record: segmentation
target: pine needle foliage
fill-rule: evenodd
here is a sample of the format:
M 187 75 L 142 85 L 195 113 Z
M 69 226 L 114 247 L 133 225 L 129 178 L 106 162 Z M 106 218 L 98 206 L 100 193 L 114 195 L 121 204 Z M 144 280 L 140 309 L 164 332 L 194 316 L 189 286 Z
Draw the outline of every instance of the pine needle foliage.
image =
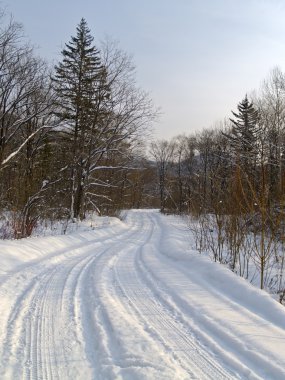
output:
M 226 135 L 229 139 L 232 146 L 236 154 L 239 158 L 241 163 L 248 164 L 251 159 L 253 159 L 256 154 L 256 150 L 257 148 L 256 143 L 260 132 L 260 128 L 258 123 L 259 119 L 259 115 L 258 110 L 255 109 L 253 103 L 249 101 L 247 96 L 237 105 L 238 113 L 232 111 L 234 118 L 230 119 L 232 126 L 231 133 Z

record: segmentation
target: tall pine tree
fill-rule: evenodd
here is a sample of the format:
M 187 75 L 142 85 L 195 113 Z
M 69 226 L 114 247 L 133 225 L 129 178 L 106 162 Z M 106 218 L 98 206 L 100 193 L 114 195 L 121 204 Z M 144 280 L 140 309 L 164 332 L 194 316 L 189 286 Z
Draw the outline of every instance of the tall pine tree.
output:
M 254 108 L 253 103 L 248 101 L 247 94 L 240 104 L 237 105 L 239 113 L 232 112 L 235 119 L 229 119 L 232 123 L 232 127 L 231 134 L 227 135 L 238 159 L 240 165 L 247 171 L 252 165 L 256 161 L 257 147 L 256 143 L 260 129 L 258 123 L 258 111 Z
M 80 23 L 77 27 L 75 37 L 71 37 L 71 41 L 66 45 L 62 52 L 62 60 L 55 68 L 54 85 L 58 98 L 57 116 L 60 118 L 62 125 L 62 134 L 65 138 L 65 143 L 70 155 L 69 165 L 70 189 L 70 218 L 78 218 L 82 216 L 82 209 L 84 202 L 84 183 L 86 172 L 86 166 L 88 151 L 88 142 L 90 140 L 92 113 L 96 104 L 96 100 L 102 84 L 102 77 L 106 77 L 106 70 L 102 67 L 99 52 L 93 44 L 93 38 L 87 25 L 86 21 L 82 18 Z

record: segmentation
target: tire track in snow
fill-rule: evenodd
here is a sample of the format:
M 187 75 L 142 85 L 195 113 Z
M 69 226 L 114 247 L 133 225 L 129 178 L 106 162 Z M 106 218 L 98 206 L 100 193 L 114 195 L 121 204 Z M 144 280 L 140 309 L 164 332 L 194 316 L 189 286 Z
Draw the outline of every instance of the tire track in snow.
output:
M 89 266 L 107 250 L 101 246 L 113 246 L 118 238 L 116 234 L 111 233 L 109 237 L 100 237 L 84 244 L 77 244 L 75 249 L 60 249 L 44 258 L 26 266 L 15 273 L 19 281 L 23 280 L 21 291 L 16 293 L 16 297 L 11 303 L 11 309 L 6 324 L 6 332 L 3 345 L 0 347 L 1 379 L 69 379 L 70 366 L 80 378 L 84 378 L 84 369 L 79 375 L 78 364 L 72 364 L 68 359 L 69 353 L 76 351 L 81 358 L 83 363 L 80 367 L 86 367 L 90 375 L 90 367 L 94 367 L 93 363 L 89 363 L 84 351 L 83 334 L 80 318 L 79 302 L 76 298 L 80 297 L 80 289 L 84 280 L 84 274 Z M 8 295 L 15 280 L 11 277 L 2 283 L 1 291 Z M 120 242 L 135 233 L 132 227 L 120 235 Z M 65 324 L 57 326 L 62 319 Z M 22 366 L 22 372 L 18 370 Z
M 128 225 L 130 225 L 130 233 L 126 236 L 122 236 L 118 238 L 116 243 L 106 248 L 105 252 L 90 264 L 82 274 L 78 290 L 82 294 L 78 298 L 80 305 L 83 332 L 87 355 L 90 363 L 93 369 L 93 378 L 97 380 L 132 379 L 136 378 L 145 379 L 151 378 L 156 379 L 173 379 L 177 372 L 176 363 L 172 360 L 172 367 L 170 372 L 169 358 L 165 361 L 164 356 L 157 350 L 149 347 L 152 342 L 149 338 L 145 340 L 140 334 L 149 337 L 141 328 L 135 331 L 137 338 L 145 344 L 145 348 L 152 353 L 155 351 L 155 363 L 152 357 L 149 359 L 134 352 L 137 341 L 130 347 L 125 345 L 125 338 L 129 339 L 129 334 L 132 334 L 134 330 L 130 333 L 129 328 L 130 324 L 118 325 L 114 324 L 114 314 L 120 314 L 122 312 L 120 323 L 126 316 L 126 311 L 125 307 L 118 309 L 120 305 L 115 302 L 114 293 L 112 289 L 114 278 L 110 277 L 117 256 L 126 249 L 130 250 L 130 255 L 135 252 L 134 248 L 141 244 L 145 241 L 145 224 L 141 217 L 129 215 L 128 220 Z M 150 369 L 156 376 L 149 375 Z M 178 379 L 185 379 L 186 374 L 184 371 L 184 376 Z M 156 362 L 159 356 L 160 362 Z M 133 324 L 133 320 L 129 322 Z
M 144 277 L 155 291 L 156 296 L 185 324 L 189 326 L 200 340 L 211 346 L 219 357 L 224 359 L 225 363 L 229 363 L 230 367 L 238 369 L 240 375 L 245 379 L 284 378 L 284 369 L 272 359 L 270 349 L 265 355 L 247 345 L 243 338 L 244 333 L 238 331 L 239 325 L 245 325 L 254 327 L 259 326 L 259 332 L 264 338 L 266 343 L 266 337 L 277 336 L 284 337 L 284 330 L 276 326 L 270 326 L 269 322 L 261 316 L 239 303 L 214 286 L 209 286 L 206 277 L 192 271 L 189 275 L 189 270 L 180 263 L 176 263 L 156 250 L 152 244 L 138 258 L 137 264 L 139 268 L 138 273 L 145 273 Z M 203 316 L 203 308 L 204 300 L 197 304 L 197 296 L 195 300 L 195 307 L 191 303 L 191 292 L 200 294 L 207 299 L 215 299 L 215 309 L 212 313 L 208 311 Z M 163 231 L 161 219 L 153 215 L 156 225 L 160 226 L 159 231 Z M 159 233 L 157 238 L 161 247 L 165 237 Z M 223 311 L 227 312 L 227 319 L 231 319 L 229 324 L 223 316 Z M 173 265 L 172 271 L 166 270 Z M 252 368 L 252 363 L 255 363 L 255 368 Z M 268 369 L 264 374 L 264 367 Z M 236 323 L 232 324 L 235 319 Z
M 118 253 L 122 250 L 124 250 L 127 243 L 133 241 L 137 241 L 138 232 L 142 229 L 143 225 L 141 218 L 132 219 L 128 221 L 129 228 L 128 233 L 117 237 L 116 242 L 105 249 L 104 254 L 99 255 L 85 270 L 81 277 L 81 283 L 78 287 L 78 292 L 82 295 L 77 299 L 81 301 L 78 307 L 81 311 L 82 326 L 87 355 L 93 369 L 93 378 L 97 380 L 116 379 L 117 374 L 115 369 L 118 365 L 115 348 L 116 344 L 116 338 L 113 334 L 112 327 L 110 322 L 107 308 L 105 307 L 104 298 L 109 296 L 104 289 L 105 285 L 102 275 L 107 268 L 107 272 Z
M 4 343 L 0 348 L 0 379 L 27 379 L 31 380 L 46 379 L 89 379 L 104 380 L 144 378 L 166 379 L 233 379 L 234 375 L 222 367 L 208 349 L 198 342 L 185 318 L 181 318 L 177 311 L 184 313 L 179 302 L 175 305 L 168 303 L 167 294 L 162 291 L 159 281 L 153 276 L 151 262 L 146 262 L 142 251 L 148 251 L 148 245 L 152 246 L 156 256 L 161 236 L 161 227 L 157 222 L 158 217 L 146 212 L 130 212 L 127 218 L 128 230 L 119 235 L 113 234 L 80 244 L 74 249 L 70 248 L 58 251 L 16 272 L 16 282 L 20 288 L 13 293 L 14 279 L 10 277 L 0 288 L 7 296 L 11 295 L 10 309 L 5 318 L 0 317 L 4 324 L 0 329 L 0 334 L 4 335 Z M 145 344 L 148 354 L 153 353 L 153 359 L 143 351 L 135 352 L 125 350 L 125 343 L 132 332 Z M 121 322 L 125 323 L 126 331 L 122 331 Z M 172 267 L 168 266 L 166 270 L 172 273 Z M 118 337 L 118 331 L 126 334 Z M 119 315 L 115 321 L 114 312 Z M 173 303 L 179 299 L 174 296 Z M 138 377 L 131 377 L 134 372 Z M 152 377 L 147 374 L 158 374 Z
M 57 273 L 63 281 L 61 288 L 64 287 L 64 280 L 69 271 L 78 265 L 82 267 L 82 255 L 72 261 L 70 269 L 66 271 L 65 266 L 69 260 L 67 259 L 55 266 L 53 265 L 42 270 L 36 275 L 30 272 L 24 276 L 29 278 L 29 274 L 34 276 L 27 284 L 24 289 L 15 300 L 6 324 L 7 328 L 6 335 L 1 350 L 2 373 L 1 378 L 14 379 L 23 378 L 16 363 L 22 361 L 22 366 L 26 368 L 26 378 L 40 378 L 37 367 L 42 365 L 44 360 L 39 357 L 40 354 L 45 358 L 51 355 L 44 355 L 41 348 L 37 342 L 40 337 L 40 328 L 47 330 L 47 322 L 43 322 L 54 319 L 54 311 L 57 311 L 57 305 L 53 307 L 53 311 L 49 313 L 47 307 L 47 302 L 52 301 L 54 304 L 53 297 L 54 289 L 51 288 Z M 47 375 L 49 370 L 45 369 L 45 378 L 55 378 L 54 374 Z M 54 336 L 54 332 L 50 331 L 46 336 Z M 45 344 L 49 347 L 53 346 L 54 342 L 50 341 L 50 344 Z M 49 330 L 53 329 L 51 322 L 49 322 Z M 59 272 L 61 265 L 63 269 Z M 87 249 L 90 250 L 89 243 Z
M 81 271 L 88 262 L 94 258 L 90 254 L 90 248 L 88 246 L 87 259 L 85 255 L 72 260 L 66 260 L 62 263 L 54 267 L 46 269 L 46 271 L 32 281 L 30 285 L 21 296 L 21 302 L 16 302 L 8 321 L 8 330 L 3 347 L 4 351 L 2 356 L 3 360 L 3 368 L 10 370 L 0 378 L 27 379 L 57 379 L 61 378 L 57 372 L 59 367 L 63 370 L 67 362 L 65 351 L 66 343 L 63 338 L 69 334 L 62 335 L 67 326 L 59 322 L 62 320 L 68 325 L 70 316 L 66 314 L 61 315 L 61 295 L 66 282 L 66 278 L 73 271 Z M 23 366 L 24 374 L 19 373 L 19 367 L 13 364 L 18 361 L 21 361 Z M 71 302 L 71 299 L 67 299 L 66 302 Z M 14 334 L 16 330 L 18 334 Z
M 132 305 L 134 311 L 138 318 L 144 321 L 149 332 L 153 337 L 155 342 L 159 341 L 180 366 L 188 373 L 189 378 L 194 379 L 231 379 L 236 378 L 233 374 L 224 369 L 211 354 L 207 352 L 205 348 L 199 344 L 191 332 L 184 325 L 180 323 L 165 305 L 161 303 L 139 272 L 136 263 L 141 251 L 145 245 L 147 245 L 152 237 L 154 229 L 154 223 L 149 216 L 147 219 L 151 222 L 151 227 L 144 242 L 137 250 L 135 254 L 124 253 L 120 254 L 114 268 L 116 280 L 120 287 L 121 291 L 126 297 L 121 297 L 121 301 Z
M 39 276 L 35 276 L 24 289 L 23 293 L 21 293 L 10 313 L 7 323 L 7 330 L 5 338 L 1 348 L 2 373 L 1 378 L 15 379 L 24 377 L 19 372 L 16 365 L 19 360 L 21 361 L 23 367 L 28 366 L 32 363 L 24 361 L 25 353 L 25 348 L 30 353 L 31 348 L 29 343 L 32 339 L 33 332 L 30 328 L 30 321 L 33 317 L 37 307 L 34 301 L 39 287 Z M 48 272 L 42 274 L 41 278 L 43 282 L 50 277 L 52 273 Z M 23 323 L 25 323 L 25 328 L 23 328 Z
M 66 310 L 61 309 L 63 290 L 67 280 L 74 271 L 74 281 L 81 271 L 93 258 L 88 256 L 87 258 L 82 258 L 78 263 L 78 259 L 69 263 L 65 262 L 63 268 L 58 268 L 52 274 L 50 279 L 45 284 L 42 282 L 35 301 L 38 310 L 35 314 L 35 321 L 31 320 L 31 330 L 34 331 L 33 338 L 27 346 L 30 347 L 30 354 L 27 359 L 32 364 L 31 369 L 27 368 L 26 379 L 53 379 L 70 378 L 69 373 L 69 368 L 67 367 L 68 359 L 68 350 L 71 332 L 70 329 L 70 320 L 72 316 L 67 313 Z M 56 293 L 61 295 L 50 303 Z M 64 323 L 60 323 L 60 319 L 64 319 Z M 70 297 L 67 302 L 73 302 Z

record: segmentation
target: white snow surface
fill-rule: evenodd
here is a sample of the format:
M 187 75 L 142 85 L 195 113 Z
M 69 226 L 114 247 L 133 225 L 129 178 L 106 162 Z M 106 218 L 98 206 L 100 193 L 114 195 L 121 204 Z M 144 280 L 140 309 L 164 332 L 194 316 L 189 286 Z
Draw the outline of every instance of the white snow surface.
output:
M 172 379 L 285 379 L 285 309 L 266 293 L 257 289 L 222 266 L 214 263 L 191 250 L 191 235 L 183 221 L 177 217 L 161 215 L 157 210 L 132 210 L 127 213 L 124 222 L 114 219 L 102 227 L 87 231 L 79 231 L 67 236 L 42 237 L 0 242 L 0 379 L 85 379 L 111 380 L 116 379 Z

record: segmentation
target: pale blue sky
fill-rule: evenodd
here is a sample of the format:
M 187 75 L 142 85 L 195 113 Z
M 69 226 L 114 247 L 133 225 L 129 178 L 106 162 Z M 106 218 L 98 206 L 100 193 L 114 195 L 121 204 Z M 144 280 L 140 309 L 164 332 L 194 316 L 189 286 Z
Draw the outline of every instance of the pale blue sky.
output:
M 121 48 L 132 55 L 137 68 L 137 78 L 140 86 L 150 93 L 156 105 L 161 107 L 163 113 L 156 127 L 156 137 L 168 138 L 183 132 L 187 134 L 212 125 L 217 121 L 231 115 L 231 111 L 247 92 L 258 88 L 261 82 L 276 65 L 285 71 L 285 1 L 278 0 L 116 0 L 5 0 L 1 2 L 14 16 L 15 20 L 23 23 L 26 34 L 34 44 L 39 46 L 39 54 L 51 60 L 57 60 L 62 47 L 75 32 L 75 28 L 82 16 L 86 19 L 96 42 L 108 35 L 119 41 Z

